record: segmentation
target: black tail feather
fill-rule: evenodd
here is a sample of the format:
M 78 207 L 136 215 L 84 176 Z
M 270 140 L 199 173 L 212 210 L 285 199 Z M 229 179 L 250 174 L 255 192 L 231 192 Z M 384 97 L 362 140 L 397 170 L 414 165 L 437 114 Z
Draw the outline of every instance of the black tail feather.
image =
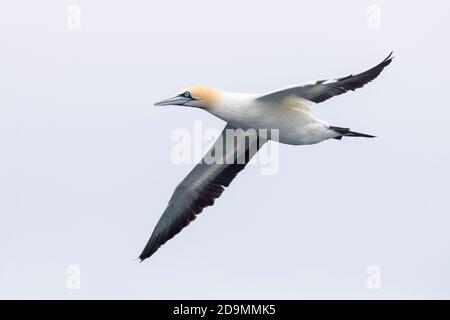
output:
M 351 132 L 349 128 L 345 128 L 330 126 L 329 129 L 330 129 L 340 134 L 342 134 L 341 135 L 333 139 L 336 139 L 341 140 L 343 136 L 354 137 L 362 137 L 369 138 L 373 138 L 377 137 L 372 135 L 356 132 L 352 131 Z

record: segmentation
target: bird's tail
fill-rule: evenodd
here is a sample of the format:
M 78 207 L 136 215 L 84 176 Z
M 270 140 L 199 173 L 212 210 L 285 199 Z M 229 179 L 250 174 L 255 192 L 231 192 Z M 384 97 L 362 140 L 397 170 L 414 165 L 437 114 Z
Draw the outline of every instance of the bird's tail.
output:
M 367 134 L 352 131 L 351 132 L 349 128 L 345 128 L 330 126 L 329 129 L 335 131 L 335 132 L 340 134 L 340 136 L 333 138 L 338 140 L 342 139 L 343 136 L 353 137 L 357 137 L 374 138 L 375 136 Z

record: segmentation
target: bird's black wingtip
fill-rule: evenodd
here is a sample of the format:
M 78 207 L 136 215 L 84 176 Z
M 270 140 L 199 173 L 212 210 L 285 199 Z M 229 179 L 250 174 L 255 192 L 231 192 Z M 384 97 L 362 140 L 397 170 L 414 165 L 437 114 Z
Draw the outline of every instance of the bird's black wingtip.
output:
M 377 75 L 386 67 L 391 63 L 394 57 L 393 56 L 393 51 L 391 51 L 391 53 L 380 63 L 376 66 L 373 68 L 369 70 L 377 72 Z
M 383 62 L 387 62 L 388 65 L 394 58 L 393 53 L 393 52 L 392 50 L 389 55 L 385 58 Z
M 151 256 L 144 256 L 142 255 L 140 256 L 135 260 L 139 262 L 137 263 L 141 263 L 145 261 L 143 260 L 145 260 Z
M 142 253 L 136 260 L 140 263 L 141 263 L 145 260 L 151 256 L 152 255 L 145 255 Z
M 157 251 L 161 245 L 155 241 L 151 241 L 154 239 L 152 237 L 149 242 L 142 252 L 140 254 L 138 259 L 142 262 L 147 259 L 151 257 Z

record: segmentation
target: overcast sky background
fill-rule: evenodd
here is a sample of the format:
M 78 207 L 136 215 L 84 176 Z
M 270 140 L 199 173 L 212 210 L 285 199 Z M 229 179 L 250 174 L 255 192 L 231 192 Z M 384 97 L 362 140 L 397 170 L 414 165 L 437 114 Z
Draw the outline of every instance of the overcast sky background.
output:
M 213 1 L 5 1 L 0 3 L 0 253 L 0 298 L 182 298 L 365 298 L 450 298 L 450 169 L 448 79 L 450 49 L 448 39 L 450 5 L 444 1 Z M 133 261 L 142 250 L 178 182 L 190 171 L 193 165 L 175 165 L 171 160 L 171 133 L 180 128 L 192 130 L 194 121 L 200 120 L 205 128 L 222 128 L 225 123 L 200 109 L 152 106 L 154 102 L 170 96 L 188 84 L 205 84 L 229 91 L 260 92 L 307 80 L 344 76 L 362 71 L 380 62 L 393 49 L 396 59 L 376 80 L 357 92 L 338 96 L 317 106 L 314 113 L 331 124 L 377 135 L 378 139 L 343 139 L 306 147 L 280 146 L 280 169 L 277 175 L 262 176 L 256 164 L 243 171 L 217 202 L 143 264 Z M 68 30 L 66 7 L 72 3 L 81 7 L 81 30 Z M 373 264 L 381 269 L 381 289 L 372 291 L 366 286 L 367 268 Z M 368 28 L 366 8 L 376 3 L 381 10 L 381 29 Z M 81 273 L 81 289 L 67 289 L 68 266 L 79 266 Z

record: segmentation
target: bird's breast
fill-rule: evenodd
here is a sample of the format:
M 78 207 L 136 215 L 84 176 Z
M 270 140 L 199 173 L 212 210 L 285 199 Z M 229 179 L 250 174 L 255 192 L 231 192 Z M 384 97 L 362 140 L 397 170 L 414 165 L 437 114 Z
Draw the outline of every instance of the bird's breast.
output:
M 312 117 L 307 109 L 296 106 L 259 103 L 249 98 L 247 101 L 233 101 L 233 103 L 225 104 L 218 108 L 215 108 L 208 111 L 237 128 L 250 129 L 257 129 L 278 130 L 278 138 L 281 143 L 294 144 L 308 144 L 320 142 L 324 133 L 327 129 L 326 125 Z
M 310 114 L 301 108 L 282 105 L 277 105 L 257 102 L 252 99 L 248 99 L 245 101 L 233 101 L 215 108 L 208 109 L 209 112 L 229 123 L 237 127 L 261 129 L 277 129 L 297 127 L 305 125 L 313 121 L 313 119 Z

